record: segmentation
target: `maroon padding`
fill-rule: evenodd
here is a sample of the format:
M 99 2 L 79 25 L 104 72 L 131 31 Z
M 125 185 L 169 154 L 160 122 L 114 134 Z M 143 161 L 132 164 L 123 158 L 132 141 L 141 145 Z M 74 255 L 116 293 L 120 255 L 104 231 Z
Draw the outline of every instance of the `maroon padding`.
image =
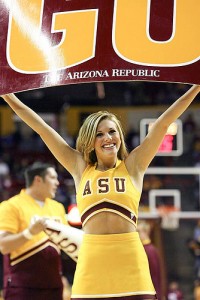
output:
M 116 204 L 111 203 L 106 201 L 104 201 L 92 207 L 85 212 L 81 217 L 82 224 L 88 216 L 94 212 L 102 209 L 106 208 L 118 211 L 123 214 L 127 217 L 131 219 L 132 221 L 136 223 L 136 219 L 135 215 L 132 215 L 132 213 L 126 209 Z

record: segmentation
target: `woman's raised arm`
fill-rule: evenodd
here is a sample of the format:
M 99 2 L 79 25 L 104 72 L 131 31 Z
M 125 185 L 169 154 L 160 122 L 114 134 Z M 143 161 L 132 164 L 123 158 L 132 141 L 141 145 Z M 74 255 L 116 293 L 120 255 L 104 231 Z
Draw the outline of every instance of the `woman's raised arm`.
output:
M 128 159 L 128 165 L 132 164 L 131 163 L 132 159 L 134 159 L 134 165 L 137 165 L 138 170 L 145 172 L 150 163 L 156 154 L 170 124 L 176 120 L 188 107 L 200 91 L 200 85 L 193 85 L 189 90 L 172 104 L 155 122 L 144 140 L 141 145 L 131 152 Z
M 36 113 L 26 105 L 21 102 L 14 94 L 9 94 L 1 96 L 8 104 L 17 115 L 29 126 L 36 132 L 38 133 L 49 149 L 55 157 L 72 175 L 72 176 L 76 176 L 79 171 L 80 166 L 84 165 L 83 159 L 80 153 L 74 149 L 70 147 L 62 137 L 52 128 Z

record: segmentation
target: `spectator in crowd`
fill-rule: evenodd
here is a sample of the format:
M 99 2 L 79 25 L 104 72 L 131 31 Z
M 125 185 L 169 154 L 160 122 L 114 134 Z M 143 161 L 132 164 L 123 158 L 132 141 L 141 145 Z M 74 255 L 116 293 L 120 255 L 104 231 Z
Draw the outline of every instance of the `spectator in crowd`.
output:
M 184 298 L 183 299 L 183 294 L 179 286 L 178 282 L 174 281 L 173 281 L 171 282 L 170 282 L 167 295 L 167 300 L 183 300 Z
M 194 300 L 200 300 L 200 283 L 199 282 L 195 282 L 194 289 Z
M 10 171 L 9 167 L 7 163 L 3 158 L 4 157 L 0 157 L 0 177 L 3 178 L 7 176 L 10 172 Z
M 184 153 L 189 153 L 187 152 L 191 151 L 194 140 L 196 133 L 197 125 L 191 112 L 187 115 L 187 117 L 183 122 L 183 149 Z
M 161 260 L 159 252 L 155 245 L 152 242 L 150 237 L 151 235 L 151 226 L 149 222 L 145 221 L 142 221 L 138 222 L 138 230 L 140 237 L 141 240 L 148 258 L 150 271 L 151 277 L 159 300 L 162 300 L 162 279 Z
M 194 268 L 195 282 L 196 282 L 200 283 L 200 220 L 198 220 L 196 226 L 195 226 L 192 239 L 191 238 L 188 242 L 188 246 L 195 259 Z

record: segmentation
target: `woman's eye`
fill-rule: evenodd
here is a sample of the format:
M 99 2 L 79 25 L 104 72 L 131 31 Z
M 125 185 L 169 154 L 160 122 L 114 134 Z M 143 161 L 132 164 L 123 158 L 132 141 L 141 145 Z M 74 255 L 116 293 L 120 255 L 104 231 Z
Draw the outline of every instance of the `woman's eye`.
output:
M 112 130 L 108 133 L 112 134 L 116 132 L 115 130 Z
M 97 132 L 96 137 L 100 137 L 104 134 L 101 133 L 98 133 Z

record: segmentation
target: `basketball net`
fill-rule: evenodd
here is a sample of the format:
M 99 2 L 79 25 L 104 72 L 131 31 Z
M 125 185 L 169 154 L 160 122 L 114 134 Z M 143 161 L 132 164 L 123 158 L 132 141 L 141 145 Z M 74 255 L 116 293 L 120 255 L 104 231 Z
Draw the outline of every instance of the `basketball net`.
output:
M 157 207 L 157 210 L 161 218 L 161 227 L 162 229 L 171 230 L 175 230 L 179 228 L 179 217 L 174 213 L 179 211 L 179 209 L 177 207 L 173 206 L 166 206 L 165 205 Z

